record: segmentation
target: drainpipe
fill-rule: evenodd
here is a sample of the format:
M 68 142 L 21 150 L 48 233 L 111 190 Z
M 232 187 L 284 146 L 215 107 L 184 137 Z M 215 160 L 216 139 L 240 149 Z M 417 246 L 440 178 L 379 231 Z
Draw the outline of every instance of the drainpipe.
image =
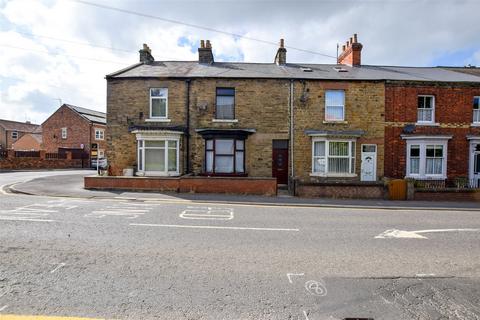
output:
M 290 151 L 291 175 L 292 181 L 293 183 L 294 173 L 294 80 L 290 78 L 290 92 L 289 96 L 290 118 L 290 147 Z
M 185 139 L 186 151 L 186 174 L 190 174 L 190 138 L 190 111 L 189 107 L 190 103 L 190 85 L 191 81 L 190 79 L 186 79 L 185 81 L 186 85 L 186 106 L 185 104 L 186 112 L 186 135 Z

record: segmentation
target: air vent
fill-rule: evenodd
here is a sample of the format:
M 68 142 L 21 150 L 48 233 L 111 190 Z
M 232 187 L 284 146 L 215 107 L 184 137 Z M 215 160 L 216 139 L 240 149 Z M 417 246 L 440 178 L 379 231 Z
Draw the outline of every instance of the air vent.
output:
M 348 72 L 348 70 L 340 66 L 335 66 L 333 69 L 338 72 Z
M 307 67 L 301 67 L 301 70 L 304 72 L 313 72 L 313 70 L 311 68 Z

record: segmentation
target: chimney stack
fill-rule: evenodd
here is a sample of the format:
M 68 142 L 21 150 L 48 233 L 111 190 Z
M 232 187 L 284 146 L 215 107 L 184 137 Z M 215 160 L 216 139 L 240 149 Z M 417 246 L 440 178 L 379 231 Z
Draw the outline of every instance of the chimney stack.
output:
M 140 51 L 139 49 L 140 57 L 140 62 L 142 62 L 145 64 L 151 64 L 154 62 L 154 58 L 151 53 L 151 51 L 147 44 L 143 44 L 143 47 Z
M 211 40 L 201 40 L 200 43 L 200 48 L 198 48 L 199 59 L 199 63 L 204 64 L 213 64 L 214 62 L 214 57 L 212 51 L 212 47 L 210 41 Z
M 276 54 L 274 62 L 278 65 L 286 65 L 286 53 L 287 51 L 284 45 L 284 39 L 280 39 L 279 46 L 279 47 Z
M 345 43 L 347 44 L 342 46 L 342 51 L 337 60 L 337 64 L 344 64 L 352 66 L 361 66 L 361 53 L 363 46 L 358 40 L 357 34 L 355 34 Z

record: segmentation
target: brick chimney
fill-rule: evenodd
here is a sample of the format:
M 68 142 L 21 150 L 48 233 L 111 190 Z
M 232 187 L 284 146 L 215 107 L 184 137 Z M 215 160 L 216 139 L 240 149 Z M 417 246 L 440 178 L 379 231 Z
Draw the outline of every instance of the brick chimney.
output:
M 276 54 L 274 62 L 278 65 L 286 65 L 286 55 L 287 51 L 285 47 L 284 46 L 284 39 L 280 39 L 279 46 L 279 47 Z
M 342 51 L 339 56 L 337 60 L 337 64 L 344 64 L 352 66 L 361 66 L 361 52 L 363 47 L 361 43 L 359 43 L 357 38 L 357 34 L 354 34 L 346 43 L 346 44 L 342 46 Z
M 200 48 L 198 48 L 199 59 L 199 63 L 204 64 L 213 64 L 214 62 L 214 57 L 212 51 L 212 47 L 210 41 L 211 40 L 201 40 L 200 44 Z
M 145 64 L 150 64 L 154 62 L 154 57 L 152 56 L 151 51 L 147 44 L 143 44 L 143 47 L 140 51 L 139 49 L 140 57 L 140 62 L 142 62 Z

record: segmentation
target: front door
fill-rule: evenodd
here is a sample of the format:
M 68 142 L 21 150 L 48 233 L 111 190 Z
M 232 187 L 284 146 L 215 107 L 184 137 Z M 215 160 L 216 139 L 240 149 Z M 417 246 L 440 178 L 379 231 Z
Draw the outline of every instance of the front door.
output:
M 277 178 L 277 184 L 288 184 L 288 140 L 273 140 L 272 147 L 272 176 Z
M 376 181 L 376 162 L 377 154 L 376 145 L 372 144 L 363 144 L 361 151 L 361 181 Z
M 471 157 L 470 164 L 471 162 L 470 173 L 470 178 L 472 186 L 472 187 L 476 188 L 480 188 L 480 142 L 478 143 L 472 143 L 471 146 Z

